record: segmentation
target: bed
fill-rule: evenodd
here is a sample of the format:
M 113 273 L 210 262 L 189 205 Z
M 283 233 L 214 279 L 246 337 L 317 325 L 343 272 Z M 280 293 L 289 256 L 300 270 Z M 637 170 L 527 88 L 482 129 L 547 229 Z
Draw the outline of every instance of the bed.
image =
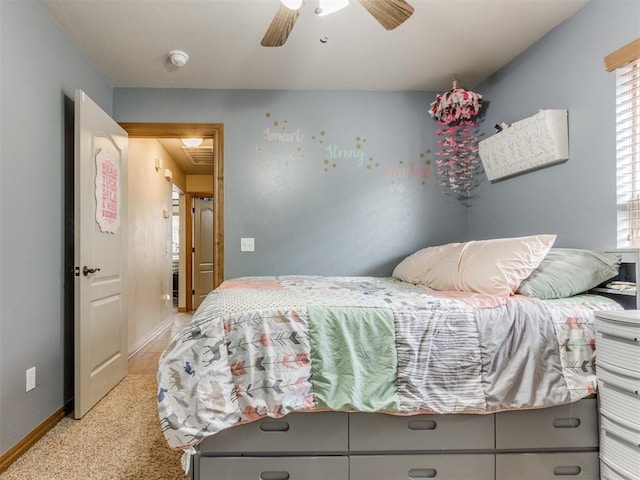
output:
M 546 299 L 521 294 L 512 284 L 505 295 L 493 269 L 496 260 L 484 244 L 475 258 L 482 270 L 490 274 L 489 289 L 461 285 L 435 290 L 423 280 L 431 274 L 442 280 L 447 262 L 458 271 L 451 281 L 474 284 L 473 250 L 468 243 L 417 252 L 398 265 L 392 277 L 327 277 L 304 275 L 247 277 L 228 280 L 208 295 L 188 326 L 178 333 L 161 357 L 158 372 L 158 404 L 162 428 L 170 447 L 184 450 L 183 465 L 196 480 L 262 479 L 391 480 L 396 478 L 481 479 L 580 477 L 598 479 L 594 311 L 621 309 L 613 299 L 583 293 Z M 552 240 L 535 238 L 542 246 L 524 248 L 532 260 L 522 269 L 522 251 L 518 251 L 516 288 L 538 271 L 551 253 Z M 510 284 L 514 282 L 503 259 L 509 245 L 499 244 L 497 263 Z M 617 269 L 614 257 L 606 276 Z M 437 270 L 425 272 L 425 261 Z

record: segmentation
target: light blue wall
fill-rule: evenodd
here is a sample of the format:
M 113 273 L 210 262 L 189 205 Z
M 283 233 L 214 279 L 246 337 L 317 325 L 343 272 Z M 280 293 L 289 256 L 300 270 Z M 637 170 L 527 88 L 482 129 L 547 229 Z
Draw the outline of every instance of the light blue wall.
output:
M 107 111 L 111 111 L 113 90 L 87 59 L 66 37 L 40 2 L 0 0 L 0 103 L 2 114 L 0 133 L 0 370 L 0 454 L 4 453 L 71 398 L 69 375 L 73 373 L 69 352 L 64 351 L 74 326 L 65 321 L 63 309 L 64 165 L 64 124 L 65 96 L 73 98 L 74 88 L 82 88 Z M 25 394 L 25 370 L 33 366 L 37 368 L 37 388 Z
M 574 16 L 554 30 L 483 84 L 476 88 L 490 103 L 482 131 L 492 135 L 494 124 L 502 122 L 512 123 L 535 114 L 542 108 L 568 109 L 570 159 L 565 163 L 495 183 L 484 182 L 477 191 L 479 197 L 469 211 L 469 238 L 478 238 L 522 235 L 533 233 L 558 233 L 556 246 L 594 248 L 616 248 L 615 131 L 615 73 L 606 73 L 603 57 L 638 37 L 640 33 L 640 0 L 593 0 Z
M 114 90 L 114 118 L 122 122 L 201 122 L 224 123 L 225 135 L 225 276 L 290 274 L 357 275 L 388 275 L 401 258 L 423 246 L 458 240 L 466 234 L 465 208 L 458 202 L 442 194 L 435 177 L 436 123 L 428 116 L 427 108 L 436 93 L 414 92 L 308 92 L 122 89 Z M 293 142 L 269 141 L 264 137 L 267 127 L 271 132 L 296 134 Z M 343 151 L 363 154 L 362 166 L 356 158 L 330 159 L 334 147 Z M 240 237 L 255 237 L 255 253 L 240 253 Z M 432 177 L 413 176 L 416 172 L 429 173 Z

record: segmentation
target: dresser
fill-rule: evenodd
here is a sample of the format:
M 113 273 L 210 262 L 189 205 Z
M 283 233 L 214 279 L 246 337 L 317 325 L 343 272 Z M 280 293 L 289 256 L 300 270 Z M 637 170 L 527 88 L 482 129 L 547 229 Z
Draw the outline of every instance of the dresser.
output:
M 597 373 L 599 389 L 600 433 L 601 480 L 640 480 L 640 309 L 611 312 L 597 312 L 596 317 Z

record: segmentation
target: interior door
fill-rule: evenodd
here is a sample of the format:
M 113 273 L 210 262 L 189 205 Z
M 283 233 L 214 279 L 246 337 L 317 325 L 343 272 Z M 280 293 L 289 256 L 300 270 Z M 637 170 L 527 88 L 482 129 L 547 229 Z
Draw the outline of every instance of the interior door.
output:
M 81 90 L 75 90 L 75 127 L 74 232 L 75 283 L 74 315 L 75 347 L 74 390 L 75 418 L 81 418 L 127 374 L 127 309 L 125 293 L 126 249 L 127 152 L 128 140 L 127 133 Z
M 194 277 L 194 303 L 193 308 L 197 309 L 200 304 L 208 294 L 214 287 L 214 221 L 213 198 L 201 198 L 195 197 L 193 209 L 194 219 L 193 225 L 194 231 L 193 233 L 194 263 L 193 273 Z

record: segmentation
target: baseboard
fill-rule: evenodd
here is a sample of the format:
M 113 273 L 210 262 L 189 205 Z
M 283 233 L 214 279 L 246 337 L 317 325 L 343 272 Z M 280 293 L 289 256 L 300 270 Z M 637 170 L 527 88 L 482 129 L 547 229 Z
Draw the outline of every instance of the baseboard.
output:
M 7 469 L 21 456 L 26 452 L 39 440 L 47 433 L 55 427 L 66 415 L 72 411 L 73 407 L 73 399 L 46 419 L 31 432 L 5 453 L 0 456 L 0 474 Z
M 160 336 L 170 329 L 173 324 L 173 318 L 171 318 L 165 322 L 140 345 L 127 355 L 129 360 L 137 353 L 148 345 L 156 340 Z
M 180 313 L 187 313 L 188 311 L 186 307 L 180 307 L 176 310 Z

